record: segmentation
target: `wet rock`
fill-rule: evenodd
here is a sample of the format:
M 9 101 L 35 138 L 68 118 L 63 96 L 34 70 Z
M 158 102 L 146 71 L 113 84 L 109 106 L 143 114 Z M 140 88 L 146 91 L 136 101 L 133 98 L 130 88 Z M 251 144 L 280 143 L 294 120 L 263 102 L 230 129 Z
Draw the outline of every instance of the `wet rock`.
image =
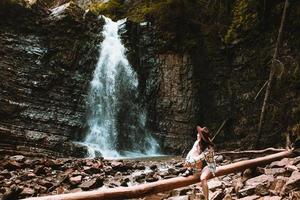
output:
M 124 172 L 129 169 L 128 166 L 129 165 L 124 165 L 124 163 L 120 161 L 112 161 L 111 164 L 112 169 L 116 171 L 119 171 Z
M 158 168 L 156 164 L 152 164 L 151 166 L 150 164 L 150 169 L 152 170 L 156 170 Z
M 112 175 L 116 174 L 115 173 L 115 172 L 111 166 L 106 166 L 104 169 L 105 174 Z
M 88 181 L 86 181 L 79 185 L 78 187 L 82 189 L 82 190 L 86 190 L 93 189 L 100 187 L 103 185 L 103 179 L 101 178 L 94 178 Z
M 122 179 L 120 182 L 120 185 L 124 187 L 128 187 L 128 182 L 129 184 L 130 180 L 129 178 L 124 178 L 126 179 Z
M 141 174 L 135 177 L 134 178 L 135 181 L 139 183 L 145 182 L 144 181 L 146 177 L 146 174 Z
M 141 164 L 135 164 L 133 167 L 133 169 L 140 170 L 145 170 L 145 165 Z

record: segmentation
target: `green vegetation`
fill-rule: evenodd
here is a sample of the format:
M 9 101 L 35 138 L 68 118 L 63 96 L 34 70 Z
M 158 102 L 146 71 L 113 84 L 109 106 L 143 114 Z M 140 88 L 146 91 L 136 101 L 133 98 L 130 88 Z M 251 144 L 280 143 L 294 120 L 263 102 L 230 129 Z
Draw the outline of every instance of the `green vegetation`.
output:
M 231 25 L 230 25 L 226 35 L 225 36 L 225 43 L 230 44 L 228 43 L 232 43 L 235 40 L 243 38 L 244 36 L 258 24 L 257 21 L 258 21 L 257 17 L 258 17 L 256 6 L 256 1 L 242 0 L 238 1 L 235 1 L 233 9 L 233 17 Z
M 200 17 L 202 1 L 196 0 L 155 0 L 151 1 L 145 0 L 133 1 L 130 6 L 121 0 L 112 0 L 106 3 L 100 3 L 92 4 L 90 8 L 94 13 L 106 15 L 115 20 L 126 17 L 128 20 L 139 23 L 139 22 L 148 21 L 152 22 L 156 28 L 156 36 L 158 39 L 160 48 L 171 49 L 181 51 L 185 51 L 193 49 L 198 44 L 201 37 L 200 30 L 200 24 L 201 15 Z
M 101 15 L 106 15 L 113 19 L 123 18 L 125 13 L 124 0 L 110 0 L 109 2 L 105 3 L 97 3 L 91 4 L 90 9 L 93 12 L 98 15 L 103 14 Z

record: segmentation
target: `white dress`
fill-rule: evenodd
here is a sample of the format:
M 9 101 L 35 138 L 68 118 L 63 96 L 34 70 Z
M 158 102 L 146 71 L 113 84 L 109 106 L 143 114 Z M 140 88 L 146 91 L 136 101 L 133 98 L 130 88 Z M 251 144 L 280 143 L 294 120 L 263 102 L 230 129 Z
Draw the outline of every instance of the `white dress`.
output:
M 214 150 L 212 147 L 206 148 L 202 153 L 199 144 L 199 140 L 196 140 L 192 148 L 189 152 L 186 157 L 186 162 L 193 164 L 195 164 L 199 161 L 201 160 L 201 161 L 205 160 L 209 169 L 213 174 L 214 175 L 216 171 L 216 165 L 214 157 Z

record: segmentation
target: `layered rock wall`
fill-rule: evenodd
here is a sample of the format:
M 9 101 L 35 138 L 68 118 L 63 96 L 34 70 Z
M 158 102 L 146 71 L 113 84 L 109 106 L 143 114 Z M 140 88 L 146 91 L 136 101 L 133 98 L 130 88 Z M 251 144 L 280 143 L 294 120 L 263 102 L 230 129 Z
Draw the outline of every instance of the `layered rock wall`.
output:
M 159 66 L 158 71 L 159 86 L 157 92 L 156 104 L 155 108 L 156 112 L 156 121 L 158 129 L 162 132 L 161 137 L 165 149 L 169 152 L 174 152 L 188 148 L 190 144 L 196 137 L 195 133 L 195 129 L 199 115 L 199 103 L 196 98 L 199 89 L 195 79 L 195 71 L 190 58 L 188 55 L 168 54 L 160 54 L 157 60 Z
M 98 50 L 97 44 L 102 40 L 99 34 L 101 30 L 101 22 L 93 15 L 84 11 L 72 3 L 67 3 L 58 9 L 50 10 L 34 6 L 27 8 L 17 5 L 0 7 L 0 18 L 5 20 L 0 20 L 0 58 L 0 87 L 0 146 L 3 151 L 8 152 L 13 149 L 24 151 L 28 150 L 57 155 L 85 156 L 86 149 L 71 142 L 82 135 L 84 131 L 86 110 L 85 96 L 88 90 L 88 85 L 97 60 Z

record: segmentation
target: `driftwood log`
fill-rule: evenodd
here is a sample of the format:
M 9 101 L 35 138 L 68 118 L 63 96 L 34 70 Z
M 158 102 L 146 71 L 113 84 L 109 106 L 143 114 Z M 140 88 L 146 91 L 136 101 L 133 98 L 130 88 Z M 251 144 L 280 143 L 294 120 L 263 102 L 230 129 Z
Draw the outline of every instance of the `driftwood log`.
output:
M 219 152 L 215 155 L 221 155 L 225 157 L 226 158 L 232 158 L 230 159 L 237 158 L 245 157 L 252 158 L 259 157 L 267 155 L 274 153 L 277 153 L 282 152 L 287 150 L 285 149 L 268 148 L 266 149 L 258 150 L 254 150 L 236 151 L 227 151 Z
M 196 174 L 188 177 L 178 177 L 170 179 L 164 180 L 159 181 L 151 183 L 147 183 L 130 187 L 122 187 L 105 189 L 101 189 L 93 191 L 82 192 L 49 196 L 29 198 L 26 200 L 110 200 L 137 198 L 142 197 L 161 192 L 163 192 L 197 183 L 198 183 L 200 179 L 200 174 Z M 262 157 L 244 161 L 234 163 L 223 166 L 217 167 L 216 176 L 220 176 L 225 175 L 257 166 L 264 165 L 277 160 L 284 158 L 293 156 L 293 150 L 287 150 L 282 152 Z M 209 179 L 213 178 L 212 174 L 209 172 L 205 178 Z

